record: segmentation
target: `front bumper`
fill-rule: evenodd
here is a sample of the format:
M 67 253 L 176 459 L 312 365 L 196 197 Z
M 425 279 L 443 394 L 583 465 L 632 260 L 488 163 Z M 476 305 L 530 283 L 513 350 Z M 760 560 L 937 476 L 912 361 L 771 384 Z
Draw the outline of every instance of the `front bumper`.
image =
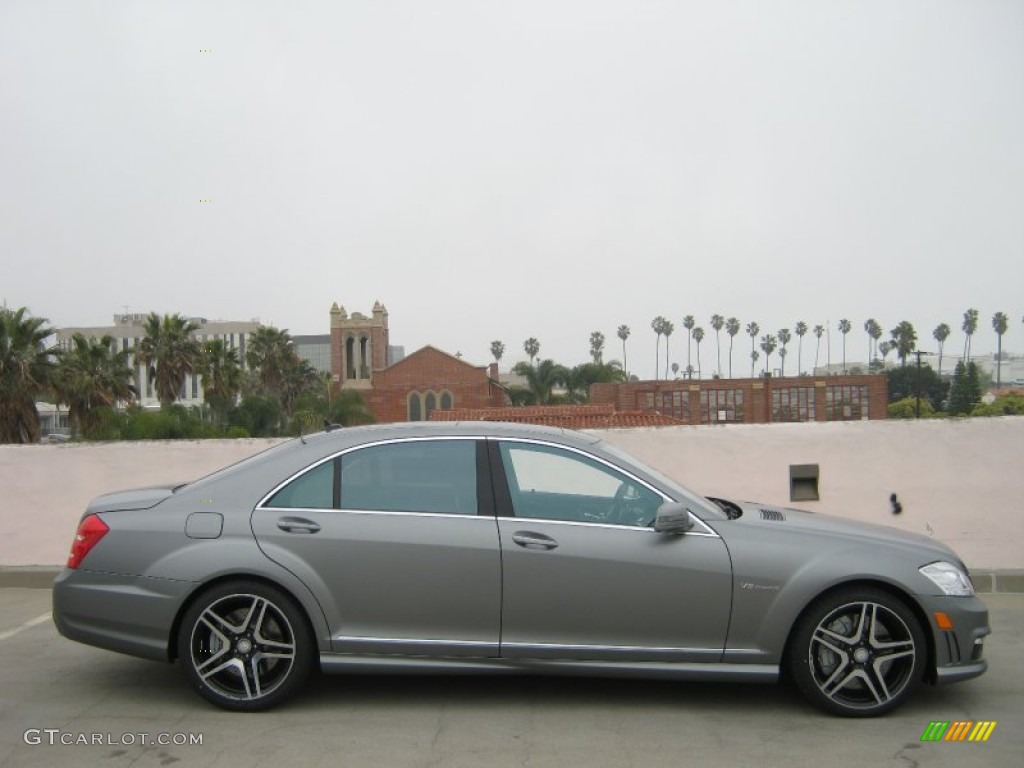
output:
M 987 606 L 977 597 L 923 596 L 919 595 L 918 600 L 926 614 L 933 640 L 936 683 L 945 683 L 971 679 L 984 673 L 988 667 L 987 661 L 983 658 L 984 638 L 990 634 Z M 942 628 L 935 614 L 944 614 L 952 628 Z

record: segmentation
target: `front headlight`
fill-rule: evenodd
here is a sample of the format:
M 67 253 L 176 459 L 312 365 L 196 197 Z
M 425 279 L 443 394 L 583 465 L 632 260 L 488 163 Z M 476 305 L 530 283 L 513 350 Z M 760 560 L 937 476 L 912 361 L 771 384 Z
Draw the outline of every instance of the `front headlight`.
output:
M 974 588 L 967 574 L 959 567 L 951 563 L 940 561 L 921 567 L 920 572 L 940 588 L 945 595 L 952 596 L 974 596 Z

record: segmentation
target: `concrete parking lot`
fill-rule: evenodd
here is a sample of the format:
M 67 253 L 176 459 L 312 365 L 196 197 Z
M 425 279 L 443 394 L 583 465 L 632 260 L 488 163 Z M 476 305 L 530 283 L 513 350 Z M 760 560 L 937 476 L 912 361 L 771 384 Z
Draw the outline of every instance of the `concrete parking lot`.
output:
M 212 708 L 187 689 L 180 669 L 85 647 L 59 637 L 49 618 L 50 591 L 43 589 L 1 589 L 0 594 L 0 766 L 202 766 L 465 767 L 744 766 L 1020 766 L 1024 740 L 1024 594 L 986 594 L 994 631 L 986 649 L 991 671 L 980 679 L 952 686 L 925 689 L 904 708 L 880 720 L 846 720 L 819 714 L 787 687 L 542 678 L 316 677 L 303 694 L 275 711 L 253 715 L 230 714 Z M 932 720 L 997 721 L 987 743 L 921 743 L 921 734 Z M 141 743 L 145 740 L 181 741 L 201 736 L 202 744 Z

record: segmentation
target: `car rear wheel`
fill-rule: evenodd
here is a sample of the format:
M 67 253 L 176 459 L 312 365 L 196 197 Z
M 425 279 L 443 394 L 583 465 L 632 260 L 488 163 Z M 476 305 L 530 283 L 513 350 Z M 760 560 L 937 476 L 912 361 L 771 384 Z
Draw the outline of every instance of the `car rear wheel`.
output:
M 269 708 L 291 695 L 301 686 L 313 666 L 314 654 L 313 639 L 304 615 L 292 599 L 276 588 L 257 582 L 239 581 L 220 585 L 200 595 L 183 614 L 178 639 L 179 653 L 186 675 L 199 694 L 220 707 L 231 710 L 254 711 Z
M 884 714 L 901 705 L 922 682 L 927 655 L 924 635 L 916 616 L 902 601 L 882 590 L 866 587 L 843 590 L 827 595 L 815 602 L 799 620 L 790 644 L 788 663 L 795 683 L 811 702 L 829 712 L 846 716 L 867 717 Z

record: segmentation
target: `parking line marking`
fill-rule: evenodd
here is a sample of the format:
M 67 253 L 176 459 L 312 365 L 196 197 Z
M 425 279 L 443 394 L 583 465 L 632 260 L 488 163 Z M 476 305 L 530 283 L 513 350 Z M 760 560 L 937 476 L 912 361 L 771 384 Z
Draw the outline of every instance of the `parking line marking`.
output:
M 0 641 L 8 639 L 28 629 L 45 622 L 51 619 L 51 612 L 46 613 L 30 620 L 11 630 L 0 633 Z

